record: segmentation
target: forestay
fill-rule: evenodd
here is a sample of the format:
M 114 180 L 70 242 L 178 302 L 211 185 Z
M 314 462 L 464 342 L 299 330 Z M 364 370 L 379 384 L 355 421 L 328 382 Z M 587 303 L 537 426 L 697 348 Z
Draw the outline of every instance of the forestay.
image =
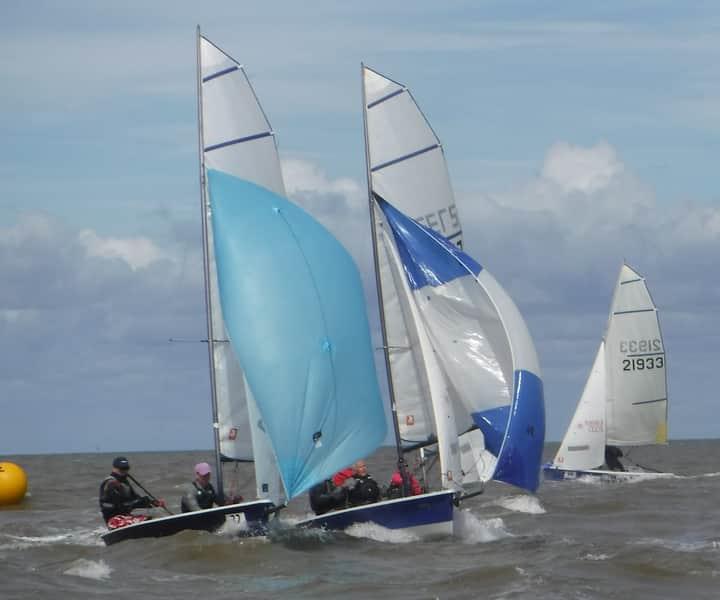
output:
M 378 448 L 386 434 L 385 416 L 376 376 L 362 285 L 353 260 L 336 239 L 304 211 L 278 194 L 245 180 L 211 169 L 208 174 L 222 306 L 232 345 L 244 368 L 273 447 L 289 499 Z

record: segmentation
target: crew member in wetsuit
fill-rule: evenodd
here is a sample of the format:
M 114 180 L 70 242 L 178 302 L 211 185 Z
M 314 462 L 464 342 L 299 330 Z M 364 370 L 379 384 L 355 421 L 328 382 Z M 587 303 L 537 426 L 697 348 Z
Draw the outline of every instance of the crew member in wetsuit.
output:
M 611 445 L 606 445 L 605 450 L 605 462 L 609 470 L 616 471 L 626 471 L 624 466 L 618 458 L 623 457 L 623 452 L 619 447 Z
M 405 487 L 405 494 L 403 494 L 403 479 L 400 472 L 396 471 L 391 478 L 390 484 L 385 493 L 388 499 L 394 499 L 422 494 L 423 492 L 421 485 L 411 472 L 407 472 L 407 479 Z
M 165 506 L 165 501 L 161 499 L 153 500 L 148 496 L 141 496 L 137 494 L 128 480 L 130 466 L 127 457 L 119 456 L 113 460 L 111 474 L 100 484 L 99 497 L 100 508 L 104 519 L 109 528 L 113 529 L 148 519 L 147 515 L 131 515 L 132 510 L 139 508 L 147 508 L 155 506 Z
M 187 486 L 184 494 L 181 500 L 181 509 L 183 513 L 212 508 L 217 502 L 216 493 L 210 481 L 211 471 L 210 464 L 203 462 L 195 465 L 194 471 L 195 475 L 195 479 Z
M 335 486 L 332 479 L 328 479 L 312 487 L 309 491 L 309 500 L 311 508 L 317 515 L 321 515 L 331 510 L 343 508 L 347 507 L 347 499 L 348 493 L 347 489 L 341 486 L 339 487 Z
M 355 506 L 377 502 L 380 498 L 380 490 L 378 484 L 369 474 L 365 461 L 359 460 L 353 465 L 352 472 L 352 477 L 355 481 L 354 486 L 348 491 L 348 501 L 351 506 Z

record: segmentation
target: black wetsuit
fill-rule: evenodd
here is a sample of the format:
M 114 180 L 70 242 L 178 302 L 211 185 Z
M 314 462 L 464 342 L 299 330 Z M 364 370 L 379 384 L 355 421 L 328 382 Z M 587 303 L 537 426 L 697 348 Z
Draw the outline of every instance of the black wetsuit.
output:
M 616 446 L 610 445 L 605 446 L 605 461 L 607 466 L 609 470 L 616 471 L 627 471 L 623 465 L 618 458 L 623 457 L 623 453 L 621 449 Z
M 309 491 L 309 500 L 311 508 L 318 516 L 331 510 L 341 508 L 345 508 L 347 504 L 347 490 L 342 487 L 337 487 L 333 484 L 332 480 L 328 479 L 312 487 Z
M 145 508 L 153 506 L 150 498 L 146 496 L 139 496 L 135 491 L 127 480 L 127 476 L 122 476 L 116 473 L 113 473 L 100 484 L 99 497 L 100 508 L 104 519 L 106 523 L 114 516 L 119 515 L 129 515 L 134 508 Z
M 380 490 L 376 481 L 369 475 L 364 476 L 354 475 L 356 482 L 354 486 L 350 491 L 348 497 L 350 505 L 355 506 L 377 502 L 380 498 Z

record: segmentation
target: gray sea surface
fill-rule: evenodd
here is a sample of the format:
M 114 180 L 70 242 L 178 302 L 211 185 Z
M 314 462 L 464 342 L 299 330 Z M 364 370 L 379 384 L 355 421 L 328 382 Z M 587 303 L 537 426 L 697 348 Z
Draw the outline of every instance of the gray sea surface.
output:
M 0 599 L 154 598 L 338 598 L 347 599 L 382 598 L 597 599 L 720 598 L 720 440 L 673 441 L 667 446 L 632 450 L 631 461 L 676 475 L 637 483 L 601 483 L 589 480 L 543 483 L 535 496 L 496 482 L 488 485 L 484 494 L 464 503 L 456 513 L 455 536 L 425 543 L 404 532 L 394 532 L 372 525 L 358 525 L 343 533 L 295 530 L 291 525 L 310 512 L 305 496 L 294 500 L 267 538 L 241 538 L 232 527 L 218 533 L 186 532 L 167 538 L 131 540 L 106 548 L 99 537 L 105 530 L 97 507 L 98 486 L 109 471 L 113 454 L 87 454 L 0 456 L 0 461 L 16 462 L 26 470 L 30 486 L 28 497 L 19 506 L 0 508 Z M 133 475 L 156 496 L 166 498 L 172 510 L 177 510 L 182 486 L 190 480 L 193 463 L 213 459 L 210 451 L 129 453 Z M 367 460 L 371 471 L 381 483 L 389 479 L 393 462 L 393 449 L 385 448 Z M 243 465 L 225 479 L 250 499 L 254 485 L 251 465 Z M 553 455 L 558 444 L 547 444 L 546 457 Z

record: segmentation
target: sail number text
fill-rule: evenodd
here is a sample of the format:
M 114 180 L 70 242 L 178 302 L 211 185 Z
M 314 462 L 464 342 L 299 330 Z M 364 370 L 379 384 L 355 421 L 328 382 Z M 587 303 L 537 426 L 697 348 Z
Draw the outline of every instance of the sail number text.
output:
M 662 352 L 662 342 L 658 337 L 653 339 L 629 340 L 620 340 L 619 344 L 620 352 L 624 354 L 640 352 Z
M 660 369 L 664 367 L 664 356 L 652 356 L 650 357 L 642 357 L 622 360 L 623 371 L 632 371 L 645 370 Z

